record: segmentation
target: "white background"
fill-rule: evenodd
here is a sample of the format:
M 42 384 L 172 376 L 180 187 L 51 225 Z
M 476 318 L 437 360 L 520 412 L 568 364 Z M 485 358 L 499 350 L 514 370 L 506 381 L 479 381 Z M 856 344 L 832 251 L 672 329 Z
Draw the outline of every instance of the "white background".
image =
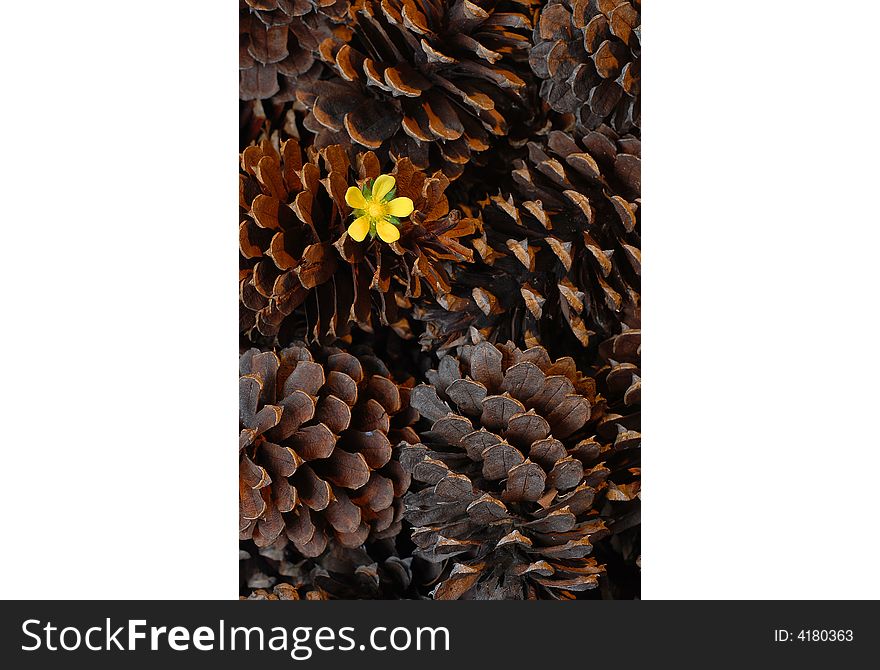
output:
M 0 560 L 0 595 L 7 598 L 234 598 L 237 593 L 236 493 L 236 306 L 237 16 L 234 4 L 204 1 L 112 7 L 55 1 L 4 7 L 2 192 L 4 205 L 2 351 L 4 355 L 2 503 L 5 531 Z M 876 384 L 877 190 L 876 7 L 872 3 L 778 2 L 749 5 L 664 0 L 644 3 L 645 404 L 643 589 L 645 598 L 880 598 L 876 532 L 878 457 Z

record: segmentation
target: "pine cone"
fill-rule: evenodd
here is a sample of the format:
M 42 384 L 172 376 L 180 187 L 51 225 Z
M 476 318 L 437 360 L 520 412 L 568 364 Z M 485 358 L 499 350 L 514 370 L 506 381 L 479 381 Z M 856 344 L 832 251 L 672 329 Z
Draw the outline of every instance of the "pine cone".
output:
M 602 343 L 599 350 L 603 364 L 596 376 L 608 401 L 608 409 L 598 426 L 600 431 L 607 439 L 617 439 L 621 430 L 638 432 L 640 424 L 640 385 L 641 379 L 640 364 L 641 344 L 640 339 L 641 331 L 637 329 L 628 329 L 624 328 L 623 332 Z M 636 439 L 634 436 L 626 439 Z
M 527 61 L 536 0 L 461 0 L 433 2 L 422 0 L 359 0 L 351 11 L 352 38 L 348 43 L 327 38 L 319 49 L 330 71 L 328 79 L 300 85 L 296 97 L 311 111 L 304 124 L 317 135 L 317 146 L 349 142 L 398 157 L 407 156 L 420 170 L 439 165 L 450 179 L 456 179 L 473 156 L 489 148 L 492 137 L 516 136 L 534 114 L 536 88 Z
M 297 85 L 319 75 L 321 66 L 315 61 L 319 45 L 325 38 L 346 41 L 350 36 L 350 30 L 343 25 L 349 9 L 349 0 L 240 0 L 239 28 L 240 32 L 240 99 L 245 100 L 270 99 L 277 103 L 294 100 Z
M 580 123 L 589 129 L 606 122 L 619 132 L 638 132 L 640 125 L 640 0 L 550 0 L 542 10 L 533 35 L 534 46 L 529 58 L 532 69 L 543 81 L 540 92 L 554 110 L 565 113 L 575 113 Z
M 637 582 L 640 559 L 640 472 L 639 451 L 633 447 L 640 444 L 640 387 L 641 383 L 640 360 L 640 330 L 625 330 L 601 344 L 599 350 L 603 363 L 596 373 L 597 382 L 608 403 L 608 409 L 596 427 L 600 439 L 623 449 L 628 459 L 618 461 L 618 471 L 614 482 L 610 482 L 605 495 L 606 507 L 602 513 L 613 520 L 608 525 L 612 533 L 609 544 L 613 551 L 618 554 L 623 565 L 621 573 L 628 572 L 630 581 Z M 612 581 L 623 583 L 626 577 L 622 575 Z M 629 587 L 626 592 L 638 591 L 638 585 Z M 615 570 L 609 566 L 609 575 Z
M 602 417 L 604 401 L 596 392 L 594 380 L 579 374 L 571 357 L 552 362 L 545 349 L 536 346 L 524 352 L 510 344 L 497 347 L 485 341 L 461 347 L 457 356 L 444 356 L 428 377 L 432 385 L 413 388 L 411 403 L 433 424 L 423 443 L 402 446 L 401 463 L 425 489 L 405 495 L 406 519 L 412 524 L 416 555 L 435 562 L 450 561 L 433 598 L 437 599 L 566 599 L 596 587 L 604 568 L 591 556 L 594 542 L 607 535 L 606 520 L 598 514 L 613 471 L 605 463 L 615 457 L 619 447 L 598 441 L 594 430 Z
M 377 179 L 382 171 L 375 153 L 359 153 L 354 167 L 342 147 L 333 146 L 303 155 L 296 140 L 283 141 L 279 152 L 267 139 L 241 153 L 240 198 L 240 328 L 253 336 L 277 337 L 283 343 L 298 339 L 330 341 L 348 334 L 351 322 L 370 332 L 373 328 L 373 305 L 381 325 L 391 325 L 403 337 L 412 337 L 406 315 L 413 301 L 419 301 L 425 292 L 443 303 L 450 288 L 445 261 L 471 261 L 474 254 L 457 240 L 474 232 L 474 221 L 451 209 L 444 193 L 450 182 L 439 172 L 430 177 L 415 168 L 406 157 L 396 162 L 390 172 L 396 179 L 397 196 L 411 198 L 415 209 L 401 224 L 400 239 L 389 245 L 379 239 L 356 242 L 347 236 L 351 210 L 345 199 L 346 189 Z
M 300 570 L 290 560 L 295 552 L 283 534 L 275 541 L 267 546 L 257 547 L 252 540 L 240 541 L 239 562 L 240 596 L 247 596 L 256 590 L 268 590 L 278 583 L 311 584 L 307 574 Z M 304 559 L 296 553 L 296 560 L 302 563 Z
M 369 537 L 395 536 L 400 528 L 401 508 L 399 499 L 408 488 L 410 478 L 393 456 L 392 441 L 412 439 L 416 433 L 409 427 L 419 416 L 408 404 L 412 379 L 398 385 L 384 364 L 368 351 L 348 353 L 336 348 L 310 349 L 294 345 L 277 353 L 251 350 L 240 357 L 240 538 L 253 540 L 258 547 L 269 545 L 283 534 L 306 557 L 320 555 L 332 539 L 347 547 L 358 547 Z
M 314 587 L 313 582 L 301 573 L 287 569 L 288 565 L 281 560 L 285 552 L 284 547 L 270 545 L 266 547 L 258 548 L 250 541 L 240 542 L 239 561 L 240 600 L 328 600 L 327 594 L 320 589 Z M 274 544 L 280 544 L 284 538 L 280 538 Z
M 317 557 L 303 558 L 281 537 L 270 545 L 258 548 L 251 542 L 243 542 L 241 553 L 249 560 L 241 562 L 242 595 L 248 595 L 253 588 L 268 589 L 280 582 L 310 585 L 327 599 L 421 599 L 420 590 L 423 586 L 436 580 L 439 572 L 436 565 L 409 555 L 402 557 L 396 546 L 394 537 L 367 542 L 358 548 L 348 548 L 332 543 L 324 553 Z
M 447 349 L 460 343 L 471 325 L 492 341 L 510 340 L 528 347 L 544 343 L 558 352 L 588 345 L 595 331 L 604 337 L 620 331 L 621 324 L 638 328 L 640 321 L 640 142 L 632 136 L 620 137 L 605 126 L 576 142 L 569 133 L 552 130 L 545 139 L 528 143 L 528 160 L 514 162 L 513 180 L 517 186 L 514 194 L 493 196 L 481 203 L 482 236 L 471 241 L 483 262 L 457 270 L 453 283 L 454 298 L 465 303 L 446 313 L 435 308 L 418 309 L 418 317 L 428 323 L 422 344 Z M 566 331 L 574 336 L 568 340 L 559 338 Z
M 367 544 L 363 547 L 355 549 L 332 547 L 319 559 L 319 563 L 309 574 L 309 578 L 333 599 L 419 599 L 418 586 L 426 576 L 426 562 L 411 556 L 401 558 L 390 539 Z M 428 577 L 436 578 L 436 571 L 428 571 Z
M 240 596 L 240 600 L 268 600 L 272 601 L 283 600 L 327 600 L 326 596 L 319 591 L 312 590 L 306 591 L 303 587 L 285 583 L 279 583 L 273 587 L 271 591 L 263 589 L 257 589 L 246 596 Z

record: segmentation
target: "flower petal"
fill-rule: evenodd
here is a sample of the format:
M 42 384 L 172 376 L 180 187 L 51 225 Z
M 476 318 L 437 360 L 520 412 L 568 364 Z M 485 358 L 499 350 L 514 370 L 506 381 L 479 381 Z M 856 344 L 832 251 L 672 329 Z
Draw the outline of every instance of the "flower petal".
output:
M 400 237 L 400 229 L 392 223 L 386 220 L 380 220 L 377 224 L 377 231 L 380 238 L 387 243 L 391 243 L 397 241 Z
M 356 241 L 359 242 L 363 241 L 370 229 L 370 221 L 369 216 L 365 215 L 355 220 L 348 228 L 348 232 L 349 236 Z
M 396 197 L 387 204 L 387 212 L 392 215 L 398 217 L 404 217 L 408 216 L 413 212 L 414 208 L 412 200 L 408 197 Z
M 380 201 L 384 196 L 388 194 L 394 186 L 396 182 L 394 177 L 390 175 L 383 175 L 385 174 L 379 176 L 373 184 L 372 193 L 373 199 L 376 201 Z
M 366 201 L 360 190 L 356 187 L 352 186 L 347 189 L 345 196 L 346 203 L 351 207 L 355 209 L 364 209 L 366 206 Z

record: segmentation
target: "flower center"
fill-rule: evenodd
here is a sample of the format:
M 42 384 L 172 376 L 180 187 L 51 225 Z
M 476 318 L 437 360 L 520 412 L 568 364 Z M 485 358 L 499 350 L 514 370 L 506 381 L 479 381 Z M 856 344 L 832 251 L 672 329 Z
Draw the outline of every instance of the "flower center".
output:
M 385 216 L 386 211 L 386 207 L 384 203 L 378 202 L 370 202 L 367 207 L 366 212 L 372 219 L 379 219 Z

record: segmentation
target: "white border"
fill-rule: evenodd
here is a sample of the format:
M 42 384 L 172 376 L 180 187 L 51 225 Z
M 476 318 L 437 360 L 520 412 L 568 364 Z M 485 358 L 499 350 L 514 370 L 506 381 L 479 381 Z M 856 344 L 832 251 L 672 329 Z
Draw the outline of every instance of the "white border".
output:
M 880 598 L 876 493 L 880 459 L 876 427 L 880 362 L 876 346 L 878 216 L 873 200 L 877 187 L 876 76 L 878 7 L 868 2 L 835 7 L 819 2 L 767 2 L 755 4 L 667 1 L 644 2 L 644 332 L 644 446 L 643 593 L 645 598 Z
M 236 263 L 237 149 L 237 13 L 232 3 L 203 2 L 97 5 L 66 2 L 12 3 L 3 17 L 9 33 L 0 44 L 4 66 L 2 115 L 4 228 L 2 273 L 5 295 L 1 345 L 4 356 L 2 506 L 6 529 L 0 569 L 0 595 L 7 598 L 234 598 L 237 594 L 235 415 L 237 351 Z

